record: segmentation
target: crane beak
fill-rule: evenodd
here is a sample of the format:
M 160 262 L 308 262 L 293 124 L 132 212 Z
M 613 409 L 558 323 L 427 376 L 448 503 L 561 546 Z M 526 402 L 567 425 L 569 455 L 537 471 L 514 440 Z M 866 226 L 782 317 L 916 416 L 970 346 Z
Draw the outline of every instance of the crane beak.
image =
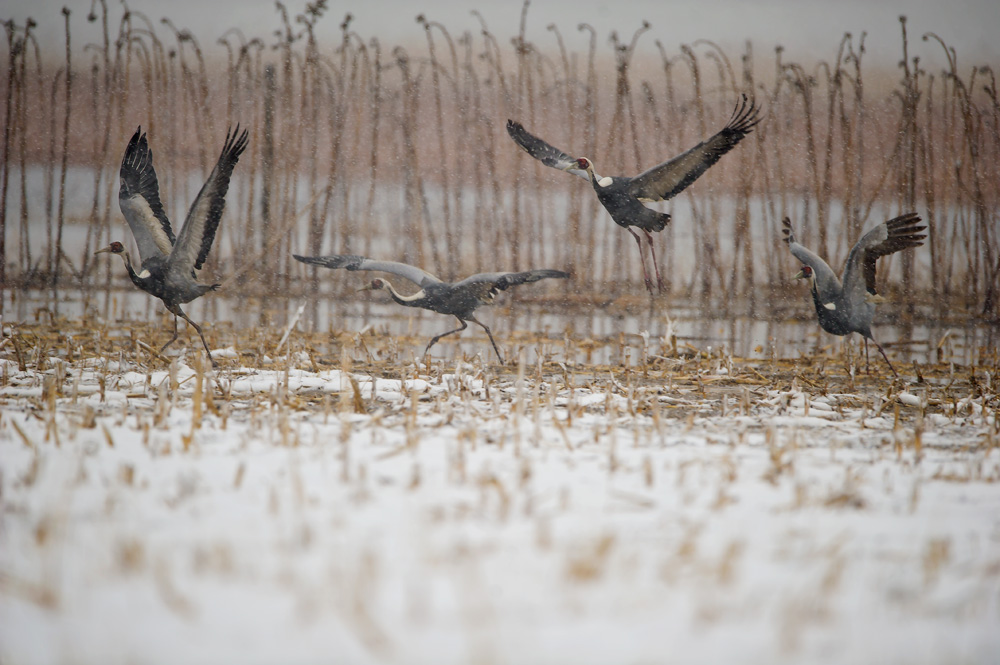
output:
M 357 292 L 361 292 L 374 290 L 371 284 L 366 284 L 366 285 L 358 289 L 357 288 Z
M 95 255 L 103 253 L 112 253 L 112 249 L 111 245 L 106 247 L 98 250 L 94 252 Z
M 805 279 L 807 278 L 807 275 L 806 275 L 804 270 L 800 270 L 793 278 L 794 280 Z

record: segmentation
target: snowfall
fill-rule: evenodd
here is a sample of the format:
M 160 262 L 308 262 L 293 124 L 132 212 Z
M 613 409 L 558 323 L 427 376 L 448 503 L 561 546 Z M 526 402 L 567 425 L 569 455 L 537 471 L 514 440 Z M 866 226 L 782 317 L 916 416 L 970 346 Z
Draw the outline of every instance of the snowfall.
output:
M 515 373 L 493 373 L 488 362 L 449 362 L 432 371 L 413 363 L 391 376 L 350 366 L 323 368 L 291 352 L 268 368 L 245 366 L 235 351 L 220 350 L 220 368 L 202 373 L 191 355 L 149 368 L 114 358 L 52 359 L 37 370 L 11 359 L 0 359 L 0 663 L 576 663 L 1000 663 L 1000 458 L 996 395 L 956 379 L 947 399 L 916 379 L 871 381 L 849 393 L 825 392 L 796 381 L 712 391 L 704 386 L 738 379 L 741 369 L 709 371 L 695 383 L 644 380 L 640 372 L 595 372 L 523 362 Z M 980 388 L 997 380 L 980 374 Z

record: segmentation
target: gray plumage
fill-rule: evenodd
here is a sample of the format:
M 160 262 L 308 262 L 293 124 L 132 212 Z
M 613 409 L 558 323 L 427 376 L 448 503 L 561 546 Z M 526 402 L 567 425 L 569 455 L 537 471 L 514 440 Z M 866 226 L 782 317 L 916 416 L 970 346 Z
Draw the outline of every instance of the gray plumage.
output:
M 621 176 L 603 177 L 596 173 L 593 162 L 587 158 L 576 158 L 552 146 L 531 134 L 518 122 L 508 120 L 507 130 L 512 139 L 530 155 L 550 167 L 566 171 L 589 180 L 602 204 L 616 223 L 629 231 L 638 243 L 646 288 L 652 291 L 652 282 L 647 271 L 641 237 L 630 227 L 637 227 L 643 231 L 650 249 L 659 290 L 663 288 L 650 232 L 662 230 L 671 219 L 670 215 L 647 208 L 643 203 L 667 200 L 681 192 L 741 141 L 759 121 L 759 107 L 744 94 L 726 126 L 716 134 L 676 157 L 649 169 L 634 177 Z
M 218 161 L 194 201 L 179 234 L 175 237 L 160 200 L 152 153 L 145 134 L 138 128 L 128 143 L 120 169 L 119 205 L 136 242 L 141 264 L 138 272 L 134 269 L 131 258 L 121 242 L 114 242 L 96 253 L 108 252 L 122 256 L 130 278 L 137 287 L 162 300 L 169 311 L 175 315 L 173 338 L 161 349 L 161 354 L 177 337 L 177 317 L 184 318 L 198 333 L 211 360 L 211 355 L 201 330 L 180 308 L 181 304 L 189 302 L 217 288 L 219 284 L 204 284 L 197 282 L 195 272 L 202 267 L 212 246 L 225 204 L 225 198 L 233 170 L 248 142 L 248 132 L 238 126 L 228 133 Z
M 175 237 L 159 196 L 157 177 L 153 165 L 153 155 L 140 126 L 130 139 L 124 155 L 120 171 L 119 203 L 137 245 L 141 262 L 153 256 L 169 254 L 175 241 Z
M 402 277 L 422 287 L 442 283 L 437 277 L 414 266 L 398 262 L 373 260 L 357 255 L 333 255 L 317 257 L 306 257 L 292 254 L 295 259 L 306 264 L 317 265 L 331 269 L 345 269 L 351 271 L 382 271 Z
M 856 332 L 866 339 L 875 343 L 892 371 L 896 372 L 880 344 L 873 338 L 870 327 L 874 317 L 875 307 L 882 299 L 876 288 L 876 262 L 880 257 L 923 244 L 925 226 L 920 225 L 921 219 L 916 213 L 908 213 L 878 225 L 865 234 L 850 251 L 841 281 L 824 260 L 797 242 L 788 218 L 783 219 L 783 236 L 791 252 L 804 266 L 796 278 L 808 279 L 820 326 L 827 332 L 841 336 Z
M 295 259 L 303 263 L 334 269 L 345 269 L 351 271 L 380 271 L 396 275 L 416 284 L 421 289 L 412 295 L 402 295 L 385 279 L 374 279 L 364 290 L 386 290 L 396 303 L 410 307 L 417 307 L 457 317 L 461 324 L 460 328 L 446 332 L 431 339 L 424 351 L 425 355 L 436 342 L 445 336 L 462 331 L 467 327 L 467 321 L 471 321 L 484 328 L 502 365 L 503 361 L 489 327 L 476 319 L 473 312 L 481 306 L 491 304 L 499 292 L 518 285 L 535 282 L 547 278 L 569 278 L 569 273 L 556 270 L 542 269 L 519 272 L 497 272 L 476 274 L 454 283 L 443 282 L 433 275 L 411 265 L 389 261 L 379 261 L 356 255 L 335 255 L 316 257 L 293 255 Z

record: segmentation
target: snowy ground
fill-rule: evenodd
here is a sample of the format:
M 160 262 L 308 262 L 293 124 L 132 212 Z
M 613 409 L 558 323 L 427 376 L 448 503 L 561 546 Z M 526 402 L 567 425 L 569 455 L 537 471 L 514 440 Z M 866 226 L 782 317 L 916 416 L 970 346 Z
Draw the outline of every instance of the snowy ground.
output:
M 220 369 L 202 375 L 190 345 L 186 364 L 73 353 L 43 341 L 35 349 L 0 347 L 0 663 L 908 663 L 987 663 L 1000 659 L 1000 461 L 995 368 L 926 368 L 926 381 L 892 382 L 881 365 L 875 377 L 851 377 L 830 361 L 824 382 L 815 362 L 749 363 L 696 356 L 650 361 L 647 368 L 565 366 L 556 361 L 498 367 L 482 360 L 389 366 L 355 361 L 321 362 L 305 350 L 252 363 L 236 352 L 220 353 Z

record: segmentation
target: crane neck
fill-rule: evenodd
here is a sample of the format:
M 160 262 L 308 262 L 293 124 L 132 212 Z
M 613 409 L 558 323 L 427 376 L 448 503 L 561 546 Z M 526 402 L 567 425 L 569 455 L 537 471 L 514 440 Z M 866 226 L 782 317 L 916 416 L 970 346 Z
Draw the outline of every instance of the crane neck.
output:
M 820 296 L 815 274 L 813 274 L 808 279 L 810 290 L 814 303 L 816 309 L 820 316 L 837 316 L 841 315 L 836 310 L 836 303 L 832 301 L 826 303 Z
M 130 278 L 134 284 L 141 287 L 142 281 L 135 271 L 129 254 L 127 250 L 124 250 L 120 255 L 122 258 Z
M 419 306 L 418 302 L 425 298 L 425 291 L 422 289 L 413 294 L 408 296 L 398 293 L 391 283 L 387 280 L 383 279 L 383 290 L 387 291 L 396 303 L 406 306 Z
M 600 175 L 596 173 L 592 159 L 586 158 L 588 164 L 585 170 L 591 183 L 595 185 L 602 179 Z

